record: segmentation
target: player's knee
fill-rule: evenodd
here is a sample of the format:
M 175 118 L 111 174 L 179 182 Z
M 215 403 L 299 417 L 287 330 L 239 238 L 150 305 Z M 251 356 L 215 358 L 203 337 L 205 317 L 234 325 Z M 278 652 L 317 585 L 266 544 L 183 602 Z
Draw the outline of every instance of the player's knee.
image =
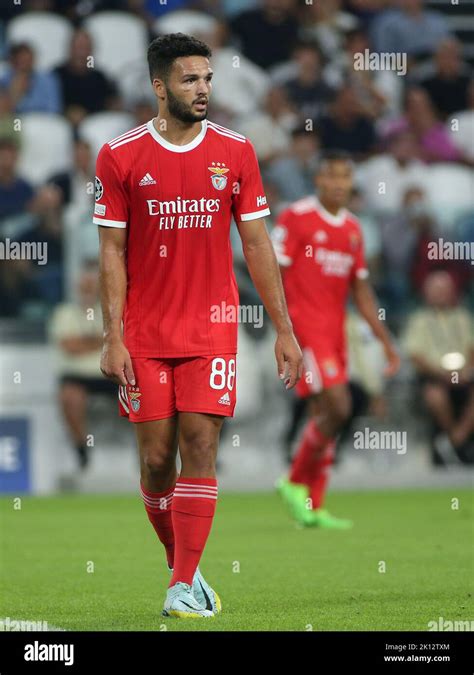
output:
M 142 466 L 145 472 L 148 476 L 159 477 L 167 475 L 170 471 L 170 461 L 161 455 L 151 454 L 145 456 L 142 462 Z
M 184 464 L 190 464 L 196 470 L 206 473 L 214 470 L 216 447 L 215 440 L 204 436 L 196 435 L 184 442 L 180 447 Z
M 175 461 L 174 457 L 170 451 L 166 446 L 158 444 L 154 441 L 149 443 L 142 443 L 140 450 L 141 450 L 141 459 L 142 471 L 143 471 L 150 476 L 157 477 L 163 476 L 168 474 L 174 465 Z

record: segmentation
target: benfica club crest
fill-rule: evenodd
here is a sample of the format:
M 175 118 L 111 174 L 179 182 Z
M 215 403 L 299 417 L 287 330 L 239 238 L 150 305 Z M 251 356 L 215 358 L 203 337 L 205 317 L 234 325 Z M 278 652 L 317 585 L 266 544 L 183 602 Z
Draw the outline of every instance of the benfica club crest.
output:
M 141 393 L 139 392 L 135 392 L 131 391 L 133 392 L 129 392 L 129 399 L 131 404 L 132 410 L 136 413 L 139 411 L 140 407 L 140 401 Z
M 228 179 L 225 174 L 230 170 L 222 163 L 217 163 L 213 162 L 211 167 L 207 167 L 211 173 L 211 181 L 215 189 L 222 190 L 226 187 Z

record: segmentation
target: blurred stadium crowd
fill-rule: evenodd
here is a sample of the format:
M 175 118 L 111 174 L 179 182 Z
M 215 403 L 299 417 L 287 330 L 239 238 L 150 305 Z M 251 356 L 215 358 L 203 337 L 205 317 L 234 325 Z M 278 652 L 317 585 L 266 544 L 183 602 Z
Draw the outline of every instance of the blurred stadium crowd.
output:
M 440 426 L 439 412 L 449 404 L 460 421 L 459 440 L 470 426 L 464 418 L 474 416 L 472 311 L 474 304 L 472 260 L 428 255 L 433 242 L 474 242 L 474 84 L 472 76 L 474 26 L 471 3 L 450 4 L 436 0 L 202 0 L 23 0 L 20 5 L 3 1 L 0 28 L 0 241 L 48 242 L 48 263 L 41 266 L 30 260 L 3 260 L 0 266 L 0 322 L 5 332 L 16 336 L 27 329 L 43 340 L 46 330 L 58 342 L 75 320 L 60 303 L 80 302 L 74 292 L 80 278 L 87 307 L 91 302 L 91 266 L 97 255 L 97 232 L 91 221 L 95 157 L 102 143 L 156 116 L 156 104 L 147 75 L 146 48 L 152 37 L 165 32 L 189 32 L 209 43 L 213 50 L 214 85 L 209 118 L 248 136 L 256 146 L 272 215 L 267 221 L 271 229 L 279 212 L 290 202 L 313 192 L 313 174 L 322 149 L 349 150 L 356 163 L 356 184 L 350 208 L 361 220 L 371 276 L 389 325 L 407 351 L 424 384 L 440 384 L 426 394 L 426 402 Z M 406 71 L 354 68 L 355 54 L 406 54 Z M 242 304 L 258 302 L 236 241 L 235 257 Z M 70 345 L 68 354 L 88 358 L 98 350 L 97 335 L 85 345 Z M 454 402 L 448 374 L 455 367 L 464 373 Z M 454 353 L 463 356 L 462 366 L 440 366 L 443 356 Z M 431 371 L 417 359 L 420 354 L 433 366 Z M 248 327 L 253 340 L 260 337 Z

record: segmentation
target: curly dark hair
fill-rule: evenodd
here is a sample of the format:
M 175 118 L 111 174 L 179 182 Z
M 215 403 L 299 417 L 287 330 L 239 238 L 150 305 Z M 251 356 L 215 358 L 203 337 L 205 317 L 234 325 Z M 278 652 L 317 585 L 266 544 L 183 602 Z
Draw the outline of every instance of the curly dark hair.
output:
M 212 54 L 211 48 L 204 42 L 192 36 L 181 33 L 171 33 L 155 38 L 148 47 L 147 56 L 151 81 L 155 77 L 159 77 L 166 80 L 173 64 L 174 60 L 180 57 L 191 56 L 202 56 L 210 58 Z

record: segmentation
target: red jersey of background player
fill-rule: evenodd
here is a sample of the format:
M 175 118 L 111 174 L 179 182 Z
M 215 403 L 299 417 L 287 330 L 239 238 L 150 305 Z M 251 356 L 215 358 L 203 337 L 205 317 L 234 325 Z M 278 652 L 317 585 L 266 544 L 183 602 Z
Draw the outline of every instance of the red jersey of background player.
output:
M 124 316 L 124 342 L 132 357 L 179 357 L 236 353 L 237 324 L 215 320 L 217 309 L 238 305 L 238 291 L 233 270 L 233 260 L 229 233 L 232 214 L 237 222 L 256 219 L 269 214 L 253 145 L 243 136 L 204 119 L 201 131 L 189 144 L 179 146 L 169 143 L 157 132 L 151 121 L 105 144 L 98 155 L 96 173 L 96 201 L 93 221 L 96 225 L 128 228 L 127 249 L 128 286 Z
M 316 345 L 340 349 L 344 344 L 344 325 L 346 304 L 353 276 L 366 277 L 368 273 L 364 259 L 363 242 L 360 227 L 355 217 L 345 209 L 341 209 L 336 217 L 328 212 L 313 195 L 297 201 L 279 215 L 272 237 L 279 264 L 284 267 L 283 280 L 289 311 L 296 335 L 302 347 Z

